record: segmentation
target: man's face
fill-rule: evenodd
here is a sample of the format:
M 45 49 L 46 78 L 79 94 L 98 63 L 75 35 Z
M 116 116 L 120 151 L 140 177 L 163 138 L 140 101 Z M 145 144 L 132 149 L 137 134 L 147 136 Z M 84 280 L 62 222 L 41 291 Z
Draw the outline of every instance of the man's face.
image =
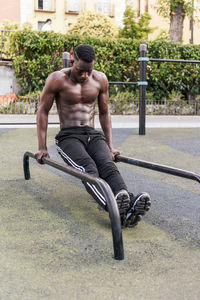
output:
M 90 75 L 94 67 L 94 61 L 90 63 L 85 62 L 80 59 L 81 60 L 76 60 L 75 58 L 72 69 L 72 74 L 74 78 L 78 83 L 82 83 L 86 81 Z

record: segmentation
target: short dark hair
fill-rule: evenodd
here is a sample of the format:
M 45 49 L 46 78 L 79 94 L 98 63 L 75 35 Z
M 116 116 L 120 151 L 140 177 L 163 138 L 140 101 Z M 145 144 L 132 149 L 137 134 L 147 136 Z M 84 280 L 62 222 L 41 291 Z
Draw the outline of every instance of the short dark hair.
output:
M 53 21 L 49 18 L 44 22 L 46 23 L 50 21 Z
M 74 56 L 76 60 L 79 60 L 80 59 L 88 63 L 90 63 L 94 61 L 95 59 L 95 52 L 93 47 L 89 45 L 85 44 L 82 44 L 78 46 L 74 49 Z

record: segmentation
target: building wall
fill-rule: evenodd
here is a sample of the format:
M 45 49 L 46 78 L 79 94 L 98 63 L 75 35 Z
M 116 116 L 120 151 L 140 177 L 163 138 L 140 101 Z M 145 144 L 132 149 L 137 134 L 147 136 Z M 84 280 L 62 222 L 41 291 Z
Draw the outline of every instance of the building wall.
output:
M 45 8 L 42 10 L 38 8 L 38 0 L 0 0 L 1 9 L 0 10 L 0 24 L 5 19 L 22 24 L 28 22 L 32 24 L 34 30 L 38 30 L 38 22 L 44 23 L 47 18 L 52 19 L 52 27 L 55 32 L 66 33 L 71 25 L 74 24 L 79 13 L 89 10 L 94 11 L 98 11 L 98 0 L 43 0 Z M 157 0 L 110 0 L 110 15 L 118 24 L 122 26 L 122 22 L 125 5 L 131 5 L 136 12 L 138 16 L 148 10 L 152 18 L 150 26 L 156 29 L 154 31 L 149 37 L 151 39 L 156 39 L 164 29 L 167 33 L 169 29 L 169 20 L 163 18 L 158 15 L 155 9 L 155 7 Z M 184 24 L 183 43 L 189 43 L 191 38 L 190 23 L 189 19 L 186 18 Z M 194 44 L 200 44 L 199 23 L 194 23 Z M 199 6 L 199 0 L 194 0 L 195 7 Z M 76 11 L 77 7 L 79 8 L 79 12 Z M 74 9 L 75 7 L 75 11 L 71 11 Z
M 79 14 L 85 11 L 98 11 L 98 0 L 45 0 L 49 2 L 49 9 L 44 9 L 42 10 L 38 8 L 38 0 L 21 0 L 22 3 L 21 8 L 21 24 L 28 22 L 32 24 L 34 30 L 38 30 L 38 22 L 44 22 L 48 18 L 52 19 L 52 27 L 55 32 L 66 33 L 70 26 L 76 22 L 76 19 Z M 125 9 L 125 0 L 107 0 L 110 1 L 110 16 L 114 18 L 116 22 L 122 25 L 123 13 Z M 32 14 L 30 13 L 32 9 Z
M 20 0 L 20 24 L 22 24 L 29 23 L 33 25 L 33 20 L 32 22 L 33 16 L 34 6 L 34 2 L 31 0 Z
M 0 88 L 0 96 L 3 96 L 7 94 L 8 93 L 15 93 L 17 94 L 19 90 L 19 87 L 16 80 L 14 71 L 12 67 L 12 64 L 7 62 L 0 62 L 0 83 L 1 81 Z
M 20 21 L 20 0 L 0 0 L 0 24 L 5 20 L 10 20 L 8 21 L 19 23 Z

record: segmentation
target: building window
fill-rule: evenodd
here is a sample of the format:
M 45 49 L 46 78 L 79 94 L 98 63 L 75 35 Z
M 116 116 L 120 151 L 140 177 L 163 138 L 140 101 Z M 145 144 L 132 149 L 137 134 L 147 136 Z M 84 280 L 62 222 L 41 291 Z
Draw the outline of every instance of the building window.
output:
M 81 10 L 81 0 L 68 0 L 67 8 L 68 12 L 80 12 Z
M 49 0 L 38 0 L 38 9 L 40 10 L 51 11 L 52 9 L 52 4 L 51 2 L 53 1 Z
M 45 22 L 41 21 L 39 21 L 38 24 L 38 30 L 40 30 L 41 32 L 43 25 L 44 27 Z
M 44 10 L 43 9 L 43 0 L 38 0 L 38 9 Z
M 111 12 L 110 9 L 111 3 L 110 5 L 110 0 L 98 0 L 97 7 L 97 9 L 98 11 L 103 13 L 109 16 L 110 16 Z

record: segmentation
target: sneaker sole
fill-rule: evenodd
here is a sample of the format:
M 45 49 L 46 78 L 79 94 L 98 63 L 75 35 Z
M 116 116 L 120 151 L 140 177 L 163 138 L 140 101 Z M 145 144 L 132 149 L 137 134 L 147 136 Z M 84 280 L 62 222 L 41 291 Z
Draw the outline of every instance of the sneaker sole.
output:
M 140 220 L 141 220 L 143 215 L 145 215 L 147 211 L 149 211 L 151 205 L 150 196 L 146 193 L 144 193 L 140 195 L 134 204 L 133 209 L 133 211 L 129 213 L 128 211 L 127 215 L 127 218 L 125 227 L 133 227 L 137 225 Z
M 126 197 L 128 196 L 124 194 L 124 195 L 122 194 L 121 196 L 116 199 L 116 200 L 120 214 L 120 215 L 126 213 L 127 210 L 129 206 L 130 200 L 130 199 Z

